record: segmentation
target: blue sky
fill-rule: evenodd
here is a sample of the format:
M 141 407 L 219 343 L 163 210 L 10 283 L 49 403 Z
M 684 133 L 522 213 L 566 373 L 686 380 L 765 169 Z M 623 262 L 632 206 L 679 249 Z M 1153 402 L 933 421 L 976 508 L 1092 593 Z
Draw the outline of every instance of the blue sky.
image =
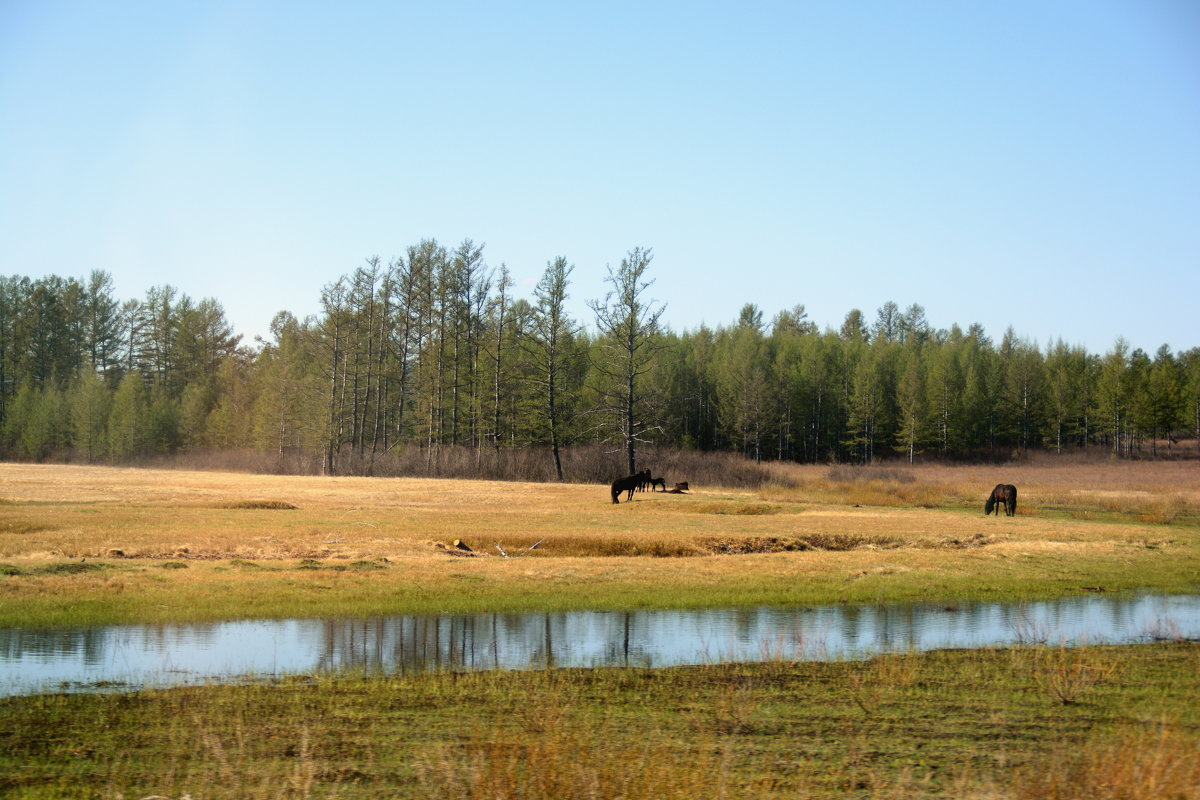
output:
M 276 311 L 315 314 L 321 288 L 376 254 L 386 261 L 423 238 L 482 241 L 489 265 L 507 264 L 524 296 L 558 254 L 576 265 L 571 292 L 575 315 L 590 324 L 585 301 L 603 297 L 605 268 L 637 246 L 654 248 L 652 296 L 668 304 L 664 319 L 674 330 L 733 323 L 743 303 L 756 303 L 767 316 L 802 303 L 817 325 L 838 327 L 851 307 L 872 319 L 883 302 L 921 303 L 934 326 L 981 324 L 997 340 L 1007 327 L 1044 346 L 1057 337 L 1102 353 L 1120 336 L 1151 353 L 1164 342 L 1178 352 L 1200 343 L 1200 4 L 1189 0 L 1015 0 L 1008 2 L 569 3 L 233 2 L 0 0 L 0 274 L 85 276 L 93 269 L 109 270 L 122 300 L 167 282 L 194 297 L 216 297 L 239 333 L 264 336 Z

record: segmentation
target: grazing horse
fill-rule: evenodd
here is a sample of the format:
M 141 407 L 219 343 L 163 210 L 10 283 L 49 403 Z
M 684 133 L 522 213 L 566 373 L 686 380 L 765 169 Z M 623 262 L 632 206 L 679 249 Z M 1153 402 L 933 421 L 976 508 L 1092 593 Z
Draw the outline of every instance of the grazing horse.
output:
M 997 484 L 987 499 L 985 506 L 985 515 L 991 514 L 994 508 L 999 516 L 999 506 L 1003 506 L 1007 516 L 1014 516 L 1016 511 L 1017 497 L 1017 490 L 1015 486 L 1007 484 Z
M 611 495 L 613 504 L 619 504 L 619 495 L 623 492 L 628 492 L 627 501 L 632 500 L 633 494 L 643 483 L 643 473 L 636 473 L 636 474 L 615 480 L 611 486 Z

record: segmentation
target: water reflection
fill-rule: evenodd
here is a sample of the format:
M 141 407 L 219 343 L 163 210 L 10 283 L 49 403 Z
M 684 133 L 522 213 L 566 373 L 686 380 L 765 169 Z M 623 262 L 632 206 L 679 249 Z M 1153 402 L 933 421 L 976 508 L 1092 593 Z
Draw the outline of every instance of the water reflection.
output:
M 850 607 L 723 609 L 688 611 L 578 612 L 554 614 L 490 614 L 432 617 L 392 617 L 354 620 L 303 619 L 41 631 L 0 629 L 0 695 L 108 685 L 157 686 L 357 668 L 404 672 L 444 669 L 524 669 L 551 666 L 658 666 L 772 659 L 855 659 L 885 652 L 1043 643 L 1058 644 L 1137 642 L 1158 638 L 1200 638 L 1200 596 L 1138 596 L 1130 598 L 1087 597 L 1018 605 L 974 604 L 951 608 L 913 605 Z

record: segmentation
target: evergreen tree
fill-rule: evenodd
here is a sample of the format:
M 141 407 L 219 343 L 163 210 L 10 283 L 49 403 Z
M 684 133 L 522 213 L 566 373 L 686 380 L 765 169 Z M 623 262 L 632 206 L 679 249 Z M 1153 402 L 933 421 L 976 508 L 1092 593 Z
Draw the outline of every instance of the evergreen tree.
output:
M 524 339 L 526 351 L 532 363 L 530 379 L 536 389 L 535 413 L 543 440 L 550 445 L 556 476 L 559 481 L 563 480 L 561 449 L 574 405 L 571 400 L 572 385 L 568 381 L 569 376 L 578 372 L 571 368 L 581 355 L 574 341 L 579 331 L 567 312 L 565 304 L 568 297 L 569 278 L 575 267 L 560 256 L 547 264 L 544 274 L 534 290 L 535 304 L 532 309 L 528 334 Z
M 761 462 L 764 434 L 772 417 L 771 381 L 768 373 L 766 349 L 761 330 L 761 316 L 752 305 L 746 305 L 737 326 L 718 340 L 718 362 L 722 365 L 716 374 L 721 427 L 726 439 L 744 455 Z
M 106 431 L 111 401 L 110 391 L 99 373 L 93 367 L 84 367 L 80 371 L 72 387 L 68 405 L 73 429 L 72 440 L 75 447 L 82 452 L 89 464 L 99 459 L 106 449 Z
M 93 270 L 90 275 L 84 297 L 83 322 L 88 364 L 95 370 L 105 374 L 117 364 L 120 341 L 120 304 L 113 295 L 112 275 L 102 270 Z
M 107 430 L 107 454 L 110 460 L 117 462 L 126 461 L 143 454 L 147 449 L 149 438 L 146 422 L 147 401 L 143 375 L 131 371 L 123 376 L 113 396 L 110 406 Z
M 903 453 L 910 464 L 914 462 L 916 455 L 923 449 L 929 425 L 926 410 L 927 389 L 925 379 L 925 363 L 921 337 L 910 330 L 901 362 L 899 379 L 897 383 L 897 398 L 899 413 L 895 448 Z
M 1103 357 L 1098 376 L 1095 401 L 1098 420 L 1097 429 L 1106 438 L 1113 453 L 1119 456 L 1127 452 L 1129 445 L 1129 428 L 1128 411 L 1130 392 L 1130 383 L 1128 377 L 1129 359 L 1127 342 L 1119 337 L 1112 350 Z
M 1164 344 L 1157 351 L 1145 384 L 1148 405 L 1152 455 L 1157 455 L 1157 443 L 1160 437 L 1166 438 L 1169 453 L 1175 441 L 1174 432 L 1183 423 L 1184 401 L 1184 382 L 1180 368 L 1169 347 Z

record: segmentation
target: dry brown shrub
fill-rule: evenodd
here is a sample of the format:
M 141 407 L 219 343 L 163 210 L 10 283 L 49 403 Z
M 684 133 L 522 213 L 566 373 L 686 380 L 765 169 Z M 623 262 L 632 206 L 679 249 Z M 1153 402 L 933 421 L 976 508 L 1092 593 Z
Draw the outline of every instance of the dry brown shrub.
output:
M 1177 725 L 1160 723 L 1148 729 L 1131 725 L 1106 736 L 1098 737 L 1078 745 L 1064 746 L 1018 772 L 1010 788 L 1014 798 L 1035 800 L 1195 800 L 1200 797 L 1200 740 L 1194 732 L 1185 730 Z
M 345 453 L 338 459 L 336 473 L 343 476 L 444 478 L 533 482 L 558 482 L 549 449 L 540 447 L 475 448 L 463 446 L 440 445 L 434 447 L 408 446 L 371 457 Z M 757 463 L 736 453 L 691 451 L 645 445 L 638 453 L 638 469 L 649 468 L 655 477 L 665 477 L 670 485 L 684 480 L 694 486 L 721 486 L 735 488 L 753 488 L 791 480 L 771 464 Z M 284 475 L 322 475 L 322 461 L 320 453 L 262 453 L 250 450 L 206 451 L 194 450 L 146 460 L 141 466 L 168 469 L 222 471 Z M 628 473 L 624 450 L 599 444 L 564 447 L 561 452 L 565 483 L 608 483 Z
M 1073 705 L 1079 703 L 1096 687 L 1111 679 L 1115 669 L 1114 663 L 1103 649 L 1061 647 L 1034 650 L 1032 667 L 1034 679 L 1040 688 L 1056 702 L 1065 705 Z

